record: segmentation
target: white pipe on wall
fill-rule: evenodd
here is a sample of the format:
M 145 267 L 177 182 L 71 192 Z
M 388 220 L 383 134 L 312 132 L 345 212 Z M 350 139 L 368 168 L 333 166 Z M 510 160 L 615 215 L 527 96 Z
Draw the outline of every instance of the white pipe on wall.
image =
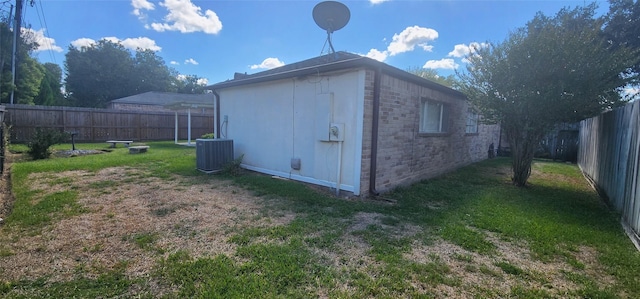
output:
M 338 145 L 337 170 L 336 189 L 336 196 L 339 196 L 341 179 L 341 167 L 342 153 L 342 149 L 343 141 L 338 141 Z M 342 132 L 339 133 L 342 134 Z

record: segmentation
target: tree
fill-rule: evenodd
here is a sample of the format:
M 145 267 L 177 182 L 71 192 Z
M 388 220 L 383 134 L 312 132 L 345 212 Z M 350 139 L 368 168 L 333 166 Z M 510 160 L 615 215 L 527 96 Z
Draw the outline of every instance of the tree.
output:
M 437 71 L 433 69 L 429 69 L 418 67 L 408 68 L 407 72 L 408 72 L 421 77 L 435 82 L 448 87 L 456 89 L 458 84 L 458 81 L 454 75 L 445 76 L 439 75 Z
M 606 26 L 604 30 L 605 37 L 610 41 L 614 49 L 622 47 L 628 47 L 636 49 L 640 49 L 640 1 L 636 0 L 609 0 L 610 4 L 609 12 L 606 16 Z M 636 62 L 633 66 L 633 71 L 640 74 L 640 62 Z M 636 81 L 635 84 L 640 83 Z
M 40 84 L 44 74 L 44 70 L 41 64 L 36 60 L 30 56 L 32 52 L 38 46 L 34 39 L 29 36 L 25 36 L 25 31 L 22 32 L 23 37 L 18 39 L 18 43 L 16 49 L 16 68 L 15 87 L 12 83 L 13 74 L 11 72 L 11 59 L 13 43 L 12 32 L 6 22 L 0 22 L 0 101 L 6 103 L 10 102 L 10 94 L 13 89 L 14 93 L 14 103 L 21 104 L 32 104 L 40 89 Z
M 627 47 L 611 48 L 602 31 L 603 19 L 594 17 L 596 6 L 592 4 L 586 7 L 579 7 L 572 10 L 564 8 L 554 17 L 548 17 L 539 12 L 526 26 L 511 33 L 505 41 L 477 51 L 468 57 L 469 61 L 465 72 L 460 75 L 463 90 L 487 120 L 500 123 L 509 143 L 512 155 L 512 183 L 517 186 L 525 186 L 531 172 L 531 165 L 535 149 L 545 134 L 557 123 L 578 121 L 595 115 L 604 110 L 613 108 L 624 103 L 619 92 L 622 87 L 639 76 L 629 71 L 629 67 L 639 60 Z
M 120 44 L 105 40 L 100 40 L 95 44 L 79 49 L 69 46 L 65 62 L 66 73 L 65 86 L 71 100 L 75 106 L 105 108 L 108 102 L 114 99 L 135 94 L 135 88 L 130 76 L 134 73 L 134 65 L 130 52 Z
M 138 49 L 136 52 L 134 60 L 134 82 L 136 86 L 136 93 L 141 93 L 151 91 L 170 91 L 175 77 L 172 74 L 172 70 L 168 67 L 166 65 L 163 59 L 157 55 L 155 51 Z
M 65 100 L 62 94 L 61 90 L 62 74 L 62 70 L 59 65 L 52 63 L 46 63 L 43 65 L 44 69 L 44 77 L 41 81 L 40 87 L 40 91 L 37 97 L 33 100 L 36 105 L 54 106 L 60 106 L 65 105 Z
M 203 82 L 203 78 L 196 75 L 187 75 L 185 76 L 177 76 L 177 82 L 176 80 L 177 90 L 178 93 L 195 94 L 203 94 L 206 86 L 207 85 Z
M 27 55 L 23 57 L 17 65 L 16 88 L 14 92 L 14 103 L 32 105 L 34 104 L 34 100 L 38 95 L 40 91 L 41 81 L 43 80 L 45 73 L 44 67 L 35 59 Z
M 119 98 L 150 91 L 168 91 L 175 90 L 175 77 L 172 69 L 168 68 L 162 58 L 156 55 L 155 51 L 138 49 L 133 57 L 130 51 L 120 44 L 105 40 L 101 40 L 97 43 L 80 49 L 70 46 L 66 58 L 65 64 L 67 75 L 65 82 L 66 89 L 74 105 L 88 107 L 105 107 L 109 101 Z

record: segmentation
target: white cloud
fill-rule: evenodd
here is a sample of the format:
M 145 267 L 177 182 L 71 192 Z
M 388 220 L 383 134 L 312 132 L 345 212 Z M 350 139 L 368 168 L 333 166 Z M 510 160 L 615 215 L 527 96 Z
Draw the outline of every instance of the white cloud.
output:
M 160 51 L 162 48 L 157 45 L 155 41 L 146 37 L 128 38 L 121 40 L 116 37 L 106 37 L 102 39 L 105 39 L 115 43 L 119 43 L 126 48 L 132 50 L 142 49 L 145 50 Z
M 425 51 L 432 51 L 433 46 L 427 43 L 438 38 L 438 32 L 433 29 L 416 26 L 411 26 L 406 28 L 400 34 L 394 34 L 392 41 L 388 46 L 386 50 L 381 51 L 376 49 L 372 49 L 364 56 L 383 62 L 390 56 L 394 56 L 398 54 L 415 50 L 416 46 L 421 48 Z M 382 40 L 386 40 L 386 38 Z
M 392 40 L 387 49 L 390 56 L 393 56 L 404 52 L 413 51 L 417 46 L 426 51 L 431 51 L 433 47 L 427 43 L 438 38 L 438 32 L 433 29 L 416 26 L 406 27 L 400 34 L 394 34 Z
M 173 65 L 179 65 L 181 64 L 176 61 L 170 61 L 170 64 Z
M 96 41 L 92 39 L 88 38 L 80 38 L 71 42 L 71 45 L 76 48 L 79 49 L 80 49 L 83 47 L 89 47 L 97 43 L 96 42 Z
M 131 3 L 134 9 L 132 13 L 142 19 L 146 17 L 145 16 L 143 12 L 142 14 L 142 10 L 154 10 L 156 6 L 152 3 L 146 0 L 132 0 Z
M 456 64 L 454 60 L 449 58 L 443 58 L 445 59 L 437 60 L 431 60 L 427 61 L 423 67 L 423 68 L 432 69 L 450 69 L 452 70 L 458 68 L 459 66 L 460 65 Z
M 208 80 L 207 78 L 199 78 L 196 80 L 196 84 L 201 85 L 207 85 L 209 81 Z M 181 74 L 179 74 L 175 77 L 179 80 L 182 81 L 186 81 L 187 79 L 187 75 Z
M 119 42 L 126 48 L 131 49 L 146 49 L 154 51 L 159 51 L 163 48 L 157 45 L 155 41 L 146 37 L 138 37 L 136 38 L 127 38 Z
M 183 63 L 187 64 L 198 65 L 199 63 L 195 60 L 192 58 L 190 58 L 184 61 L 186 62 Z
M 369 0 L 369 2 L 373 5 L 379 4 L 385 2 L 390 1 L 388 0 Z
M 160 51 L 162 48 L 156 45 L 155 41 L 146 37 L 128 38 L 122 40 L 116 37 L 103 37 L 102 39 L 115 43 L 119 43 L 124 47 L 131 50 L 143 49 L 144 50 Z M 71 42 L 72 46 L 73 46 L 79 49 L 83 47 L 88 47 L 97 43 L 95 40 L 88 38 L 81 38 Z
M 44 35 L 45 29 L 43 28 L 39 30 L 35 30 L 27 28 L 21 28 L 21 32 L 24 36 L 28 38 L 28 41 L 37 42 L 38 46 L 35 50 L 36 52 L 43 51 L 52 51 L 61 52 L 64 50 L 55 44 L 55 39 L 51 38 Z
M 475 53 L 480 49 L 489 46 L 489 43 L 484 43 L 472 42 L 468 45 L 464 44 L 458 44 L 454 46 L 454 50 L 448 53 L 448 57 L 464 57 Z
M 169 12 L 164 18 L 165 23 L 152 23 L 151 28 L 159 32 L 168 31 L 179 31 L 183 33 L 198 32 L 203 32 L 209 34 L 217 34 L 222 28 L 222 24 L 216 13 L 210 10 L 206 10 L 203 15 L 201 8 L 195 5 L 189 0 L 166 0 L 160 3 L 160 5 L 166 8 Z
M 272 57 L 264 59 L 261 64 L 257 65 L 251 65 L 250 68 L 253 69 L 270 69 L 278 67 L 285 65 L 285 63 L 281 61 L 277 58 L 270 58 Z
M 372 59 L 377 60 L 381 62 L 385 61 L 388 56 L 388 52 L 386 51 L 380 51 L 376 49 L 371 49 L 365 56 Z

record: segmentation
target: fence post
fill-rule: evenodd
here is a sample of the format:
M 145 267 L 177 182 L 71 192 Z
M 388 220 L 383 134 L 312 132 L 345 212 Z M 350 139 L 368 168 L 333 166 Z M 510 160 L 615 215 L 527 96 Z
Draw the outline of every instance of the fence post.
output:
M 5 156 L 6 151 L 5 150 L 6 141 L 5 140 L 5 135 L 4 116 L 6 111 L 6 107 L 2 105 L 0 105 L 0 174 L 3 174 L 4 170 Z

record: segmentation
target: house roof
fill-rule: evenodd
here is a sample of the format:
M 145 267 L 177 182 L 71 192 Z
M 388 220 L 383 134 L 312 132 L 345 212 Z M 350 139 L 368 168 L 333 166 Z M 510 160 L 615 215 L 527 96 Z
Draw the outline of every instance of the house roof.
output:
M 111 103 L 135 104 L 144 105 L 153 105 L 175 107 L 199 107 L 204 108 L 209 107 L 213 107 L 214 103 L 214 97 L 210 94 L 186 94 L 166 92 L 155 92 L 152 91 L 112 100 Z
M 457 96 L 467 98 L 464 94 L 448 87 L 397 68 L 370 58 L 351 53 L 341 51 L 309 59 L 253 74 L 240 74 L 236 73 L 235 78 L 208 86 L 207 89 L 217 90 L 237 86 L 284 79 L 307 75 L 334 71 L 353 68 L 364 68 L 379 69 L 385 73 L 405 80 L 423 86 L 437 90 Z

